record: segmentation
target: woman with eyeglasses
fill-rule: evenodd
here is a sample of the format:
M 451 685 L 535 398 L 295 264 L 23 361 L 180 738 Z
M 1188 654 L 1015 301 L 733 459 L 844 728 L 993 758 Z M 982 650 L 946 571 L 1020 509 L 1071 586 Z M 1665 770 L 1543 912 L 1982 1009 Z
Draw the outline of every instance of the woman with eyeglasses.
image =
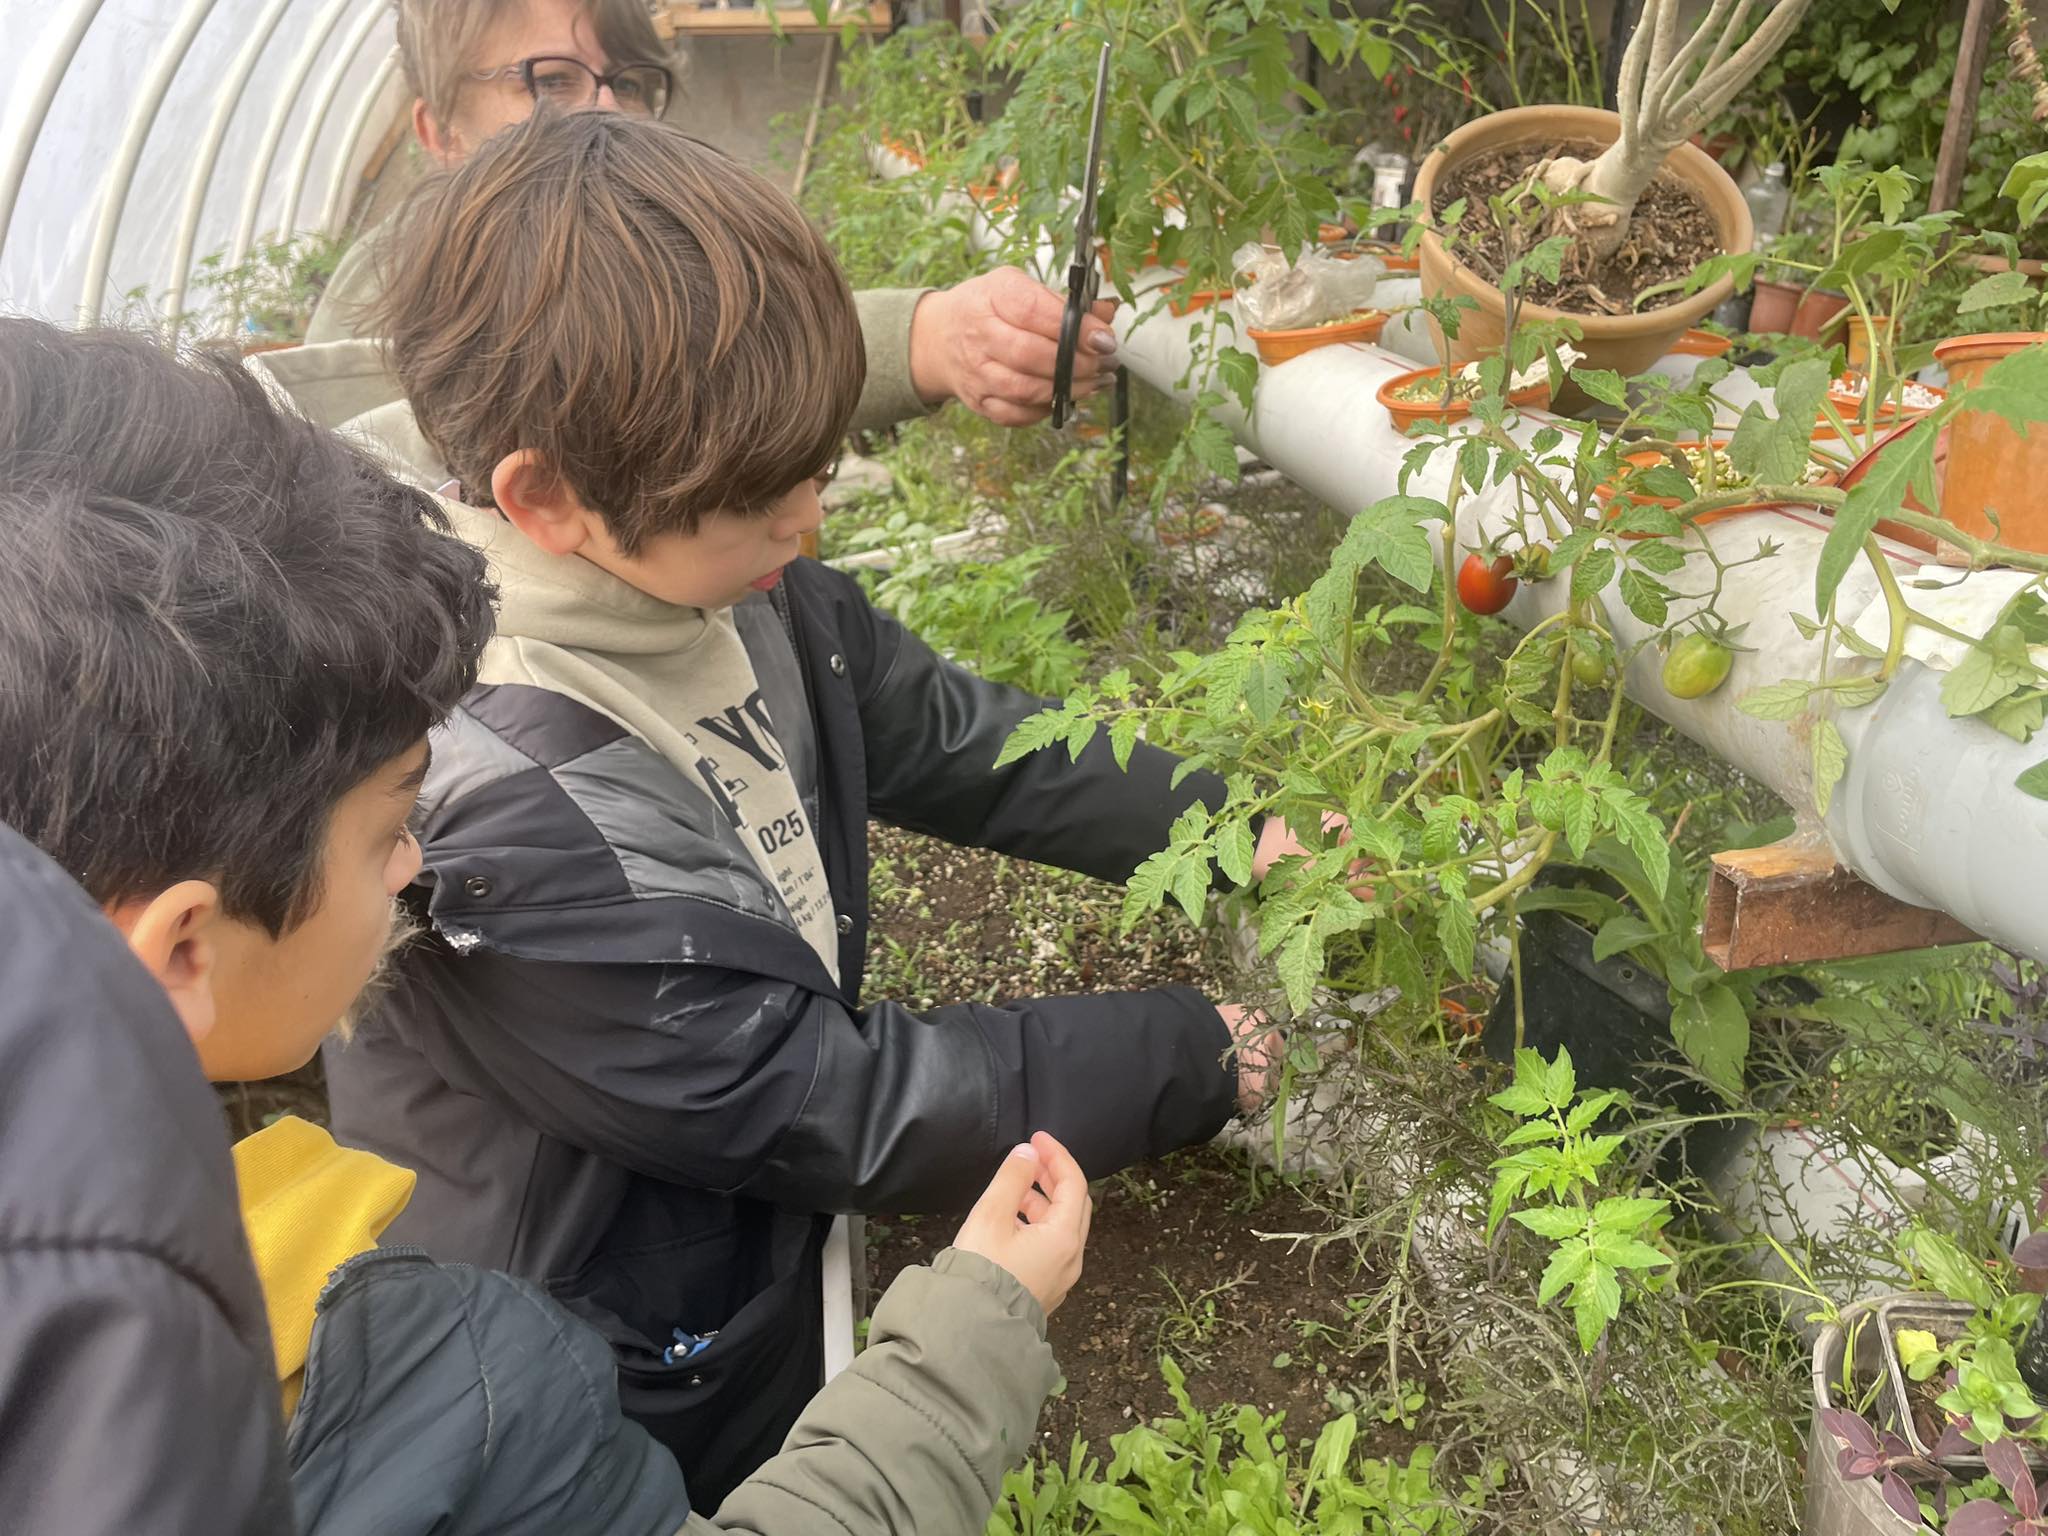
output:
M 663 118 L 675 93 L 669 53 L 640 0 L 396 0 L 401 63 L 414 96 L 412 124 L 421 146 L 441 164 L 459 163 L 494 132 L 523 120 L 542 102 L 559 110 L 609 110 Z M 1004 267 L 943 290 L 883 289 L 856 294 L 867 355 L 867 383 L 853 427 L 865 431 L 923 414 L 953 398 L 1001 426 L 1038 422 L 1049 413 L 1063 298 L 1016 269 Z M 375 232 L 357 242 L 332 277 L 307 333 L 309 343 L 354 337 L 380 288 Z M 1116 343 L 1107 321 L 1113 306 L 1105 302 L 1086 322 L 1074 372 L 1076 396 L 1095 392 L 1114 374 Z

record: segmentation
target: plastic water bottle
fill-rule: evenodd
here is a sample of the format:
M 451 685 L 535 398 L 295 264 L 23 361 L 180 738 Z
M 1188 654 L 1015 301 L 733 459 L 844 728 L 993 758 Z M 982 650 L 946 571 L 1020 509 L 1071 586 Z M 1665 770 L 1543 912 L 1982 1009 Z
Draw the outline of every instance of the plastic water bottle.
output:
M 1751 211 L 1754 225 L 1754 250 L 1763 251 L 1783 229 L 1789 209 L 1790 195 L 1785 164 L 1774 162 L 1767 166 L 1761 178 L 1744 192 L 1744 197 Z

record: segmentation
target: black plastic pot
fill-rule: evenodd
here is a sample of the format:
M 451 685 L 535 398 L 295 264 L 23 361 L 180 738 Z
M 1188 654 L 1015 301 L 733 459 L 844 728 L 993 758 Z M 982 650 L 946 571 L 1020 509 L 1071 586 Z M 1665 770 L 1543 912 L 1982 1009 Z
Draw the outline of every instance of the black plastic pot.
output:
M 1552 1059 L 1560 1047 L 1569 1049 L 1580 1088 L 1617 1088 L 1688 1115 L 1715 1115 L 1726 1111 L 1726 1102 L 1699 1081 L 1672 1038 L 1670 999 L 1666 982 L 1627 953 L 1594 960 L 1592 931 L 1565 913 L 1539 909 L 1521 918 L 1521 973 L 1524 996 L 1524 1045 Z M 1751 1131 L 1748 1121 L 1703 1121 L 1677 1136 L 1662 1163 L 1666 1177 L 1686 1171 L 1704 1175 L 1719 1165 Z M 1512 971 L 1503 984 L 1482 1034 L 1482 1046 L 1496 1061 L 1512 1062 L 1515 1043 L 1515 987 Z M 1602 884 L 1602 877 L 1590 870 L 1546 869 L 1538 885 Z

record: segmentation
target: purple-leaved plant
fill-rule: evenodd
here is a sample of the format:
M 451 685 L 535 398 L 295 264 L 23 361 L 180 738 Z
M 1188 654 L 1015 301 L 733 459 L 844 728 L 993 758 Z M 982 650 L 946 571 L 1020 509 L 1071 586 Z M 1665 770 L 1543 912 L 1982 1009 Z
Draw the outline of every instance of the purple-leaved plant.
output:
M 1917 1455 L 1900 1434 L 1878 1430 L 1860 1415 L 1848 1409 L 1830 1408 L 1819 1411 L 1821 1425 L 1838 1441 L 1837 1472 L 1846 1482 L 1869 1478 L 1878 1482 L 1885 1504 L 1916 1528 L 1925 1527 L 1919 1500 L 1906 1474 L 1911 1473 L 1916 1479 L 1936 1484 L 1936 1498 L 1939 1505 L 1948 1476 L 1944 1468 Z
M 2013 1506 L 2010 1510 L 1993 1499 L 1974 1499 L 1960 1506 L 1947 1520 L 1944 1529 L 1951 1536 L 2048 1536 L 2048 1518 L 2043 1517 L 2040 1491 L 2020 1449 L 2012 1440 L 2000 1439 L 1982 1447 L 1987 1468 L 2007 1494 Z

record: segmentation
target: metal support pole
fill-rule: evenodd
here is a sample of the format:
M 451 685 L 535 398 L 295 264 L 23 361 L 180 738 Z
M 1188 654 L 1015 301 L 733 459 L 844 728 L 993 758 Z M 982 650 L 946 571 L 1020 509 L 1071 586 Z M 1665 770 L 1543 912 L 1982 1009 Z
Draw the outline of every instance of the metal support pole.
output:
M 293 0 L 271 0 L 236 56 L 221 87 L 202 143 L 194 158 L 188 182 L 172 259 L 166 278 L 166 326 L 173 338 L 183 323 L 184 300 L 188 287 L 200 220 L 225 137 L 261 56 Z
M 4 250 L 13 214 L 32 154 L 56 93 L 71 64 L 88 29 L 102 7 L 104 0 L 78 0 L 58 33 L 47 64 L 34 89 L 23 101 L 21 113 L 8 126 L 3 166 L 0 170 L 0 250 Z
M 1117 456 L 1113 471 L 1112 488 L 1112 507 L 1121 507 L 1127 498 L 1129 485 L 1132 456 L 1129 428 L 1130 410 L 1130 388 L 1128 371 L 1120 365 L 1115 372 L 1112 397 L 1112 428 L 1117 444 Z
M 345 226 L 349 210 L 348 184 L 355 153 L 377 104 L 400 65 L 399 50 L 394 46 L 374 76 L 350 120 L 337 156 L 321 227 L 329 236 L 339 236 Z
M 1978 101 L 1989 50 L 1991 32 L 1995 19 L 1994 0 L 1968 0 L 1959 47 L 1957 65 L 1936 165 L 1929 191 L 1929 212 L 1940 212 L 1956 207 L 1967 162 L 1967 156 L 1978 113 Z
M 825 38 L 813 99 L 807 119 L 798 161 L 793 177 L 790 196 L 800 200 L 808 174 L 824 109 L 831 85 L 838 47 L 838 34 L 832 33 Z
M 1608 111 L 1618 110 L 1618 83 L 1622 58 L 1638 24 L 1642 0 L 1616 0 L 1602 73 L 1602 100 Z
M 139 161 L 165 97 L 201 27 L 215 8 L 217 0 L 190 0 L 156 60 L 131 109 L 116 156 L 107 173 L 78 307 L 81 324 L 92 325 L 100 319 L 106 282 L 127 199 Z
M 289 239 L 296 227 L 299 202 L 328 114 L 345 78 L 372 31 L 390 18 L 388 11 L 382 5 L 372 5 L 362 15 L 346 38 L 313 103 L 302 137 L 300 148 L 287 183 L 277 229 L 280 238 Z
M 294 105 L 322 49 L 354 0 L 331 0 L 312 25 L 280 88 L 265 135 L 252 164 L 228 264 L 237 267 L 248 257 L 266 185 Z

